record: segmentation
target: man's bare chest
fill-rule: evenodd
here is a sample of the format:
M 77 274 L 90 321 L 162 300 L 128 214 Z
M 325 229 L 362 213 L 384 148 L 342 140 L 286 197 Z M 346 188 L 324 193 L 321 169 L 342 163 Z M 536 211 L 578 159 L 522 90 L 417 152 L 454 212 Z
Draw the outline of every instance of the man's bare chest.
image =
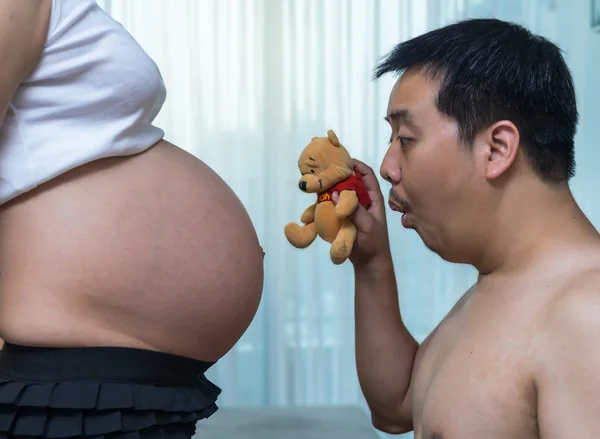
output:
M 479 319 L 469 319 L 466 313 L 460 312 L 441 324 L 424 352 L 413 383 L 413 410 L 415 439 L 455 439 L 486 438 L 537 439 L 536 394 L 530 372 L 530 353 L 533 341 L 532 328 L 518 319 L 479 315 Z

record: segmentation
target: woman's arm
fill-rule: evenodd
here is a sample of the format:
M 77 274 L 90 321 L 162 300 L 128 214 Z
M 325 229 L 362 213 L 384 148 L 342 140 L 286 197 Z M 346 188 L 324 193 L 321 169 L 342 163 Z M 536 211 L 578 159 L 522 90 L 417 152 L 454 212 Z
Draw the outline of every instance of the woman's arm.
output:
M 28 77 L 37 64 L 45 44 L 51 14 L 52 0 L 0 0 L 0 125 L 4 119 L 9 104 L 16 90 L 21 82 Z

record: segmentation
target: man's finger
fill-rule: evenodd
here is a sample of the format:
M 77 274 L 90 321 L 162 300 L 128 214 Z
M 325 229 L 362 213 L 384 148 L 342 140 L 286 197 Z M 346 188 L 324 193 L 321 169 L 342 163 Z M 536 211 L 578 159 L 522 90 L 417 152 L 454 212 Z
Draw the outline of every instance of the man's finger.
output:
M 361 175 L 367 189 L 371 196 L 371 192 L 380 192 L 380 187 L 379 182 L 372 168 L 360 161 L 355 159 L 353 159 L 354 170 Z
M 353 166 L 355 171 L 360 173 L 363 177 L 370 174 L 374 174 L 374 170 L 363 162 L 357 159 L 352 159 Z

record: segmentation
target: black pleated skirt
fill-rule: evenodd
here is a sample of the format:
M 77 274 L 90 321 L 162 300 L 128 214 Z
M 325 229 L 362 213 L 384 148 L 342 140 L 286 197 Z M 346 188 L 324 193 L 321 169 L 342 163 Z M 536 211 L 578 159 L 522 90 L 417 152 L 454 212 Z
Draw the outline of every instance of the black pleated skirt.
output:
M 144 350 L 119 347 L 53 348 L 25 347 L 6 343 L 0 353 L 0 438 L 37 438 L 128 439 L 173 438 L 188 439 L 195 433 L 197 421 L 207 418 L 217 410 L 216 402 L 221 390 L 205 377 L 205 372 L 214 364 L 167 354 Z

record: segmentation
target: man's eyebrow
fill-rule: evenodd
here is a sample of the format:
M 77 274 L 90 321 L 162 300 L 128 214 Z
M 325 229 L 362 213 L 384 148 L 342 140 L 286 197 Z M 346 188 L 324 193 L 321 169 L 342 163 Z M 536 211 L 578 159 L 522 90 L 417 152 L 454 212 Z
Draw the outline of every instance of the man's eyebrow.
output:
M 407 125 L 412 124 L 412 116 L 410 112 L 406 109 L 398 109 L 390 112 L 384 119 L 390 124 L 394 121 L 398 121 Z
M 399 122 L 400 125 L 404 124 L 409 126 L 415 130 L 419 129 L 414 125 L 414 121 L 412 115 L 408 109 L 397 109 L 391 111 L 384 119 L 391 125 L 393 125 L 393 122 Z M 394 133 L 392 133 L 390 139 L 390 143 L 392 143 Z

